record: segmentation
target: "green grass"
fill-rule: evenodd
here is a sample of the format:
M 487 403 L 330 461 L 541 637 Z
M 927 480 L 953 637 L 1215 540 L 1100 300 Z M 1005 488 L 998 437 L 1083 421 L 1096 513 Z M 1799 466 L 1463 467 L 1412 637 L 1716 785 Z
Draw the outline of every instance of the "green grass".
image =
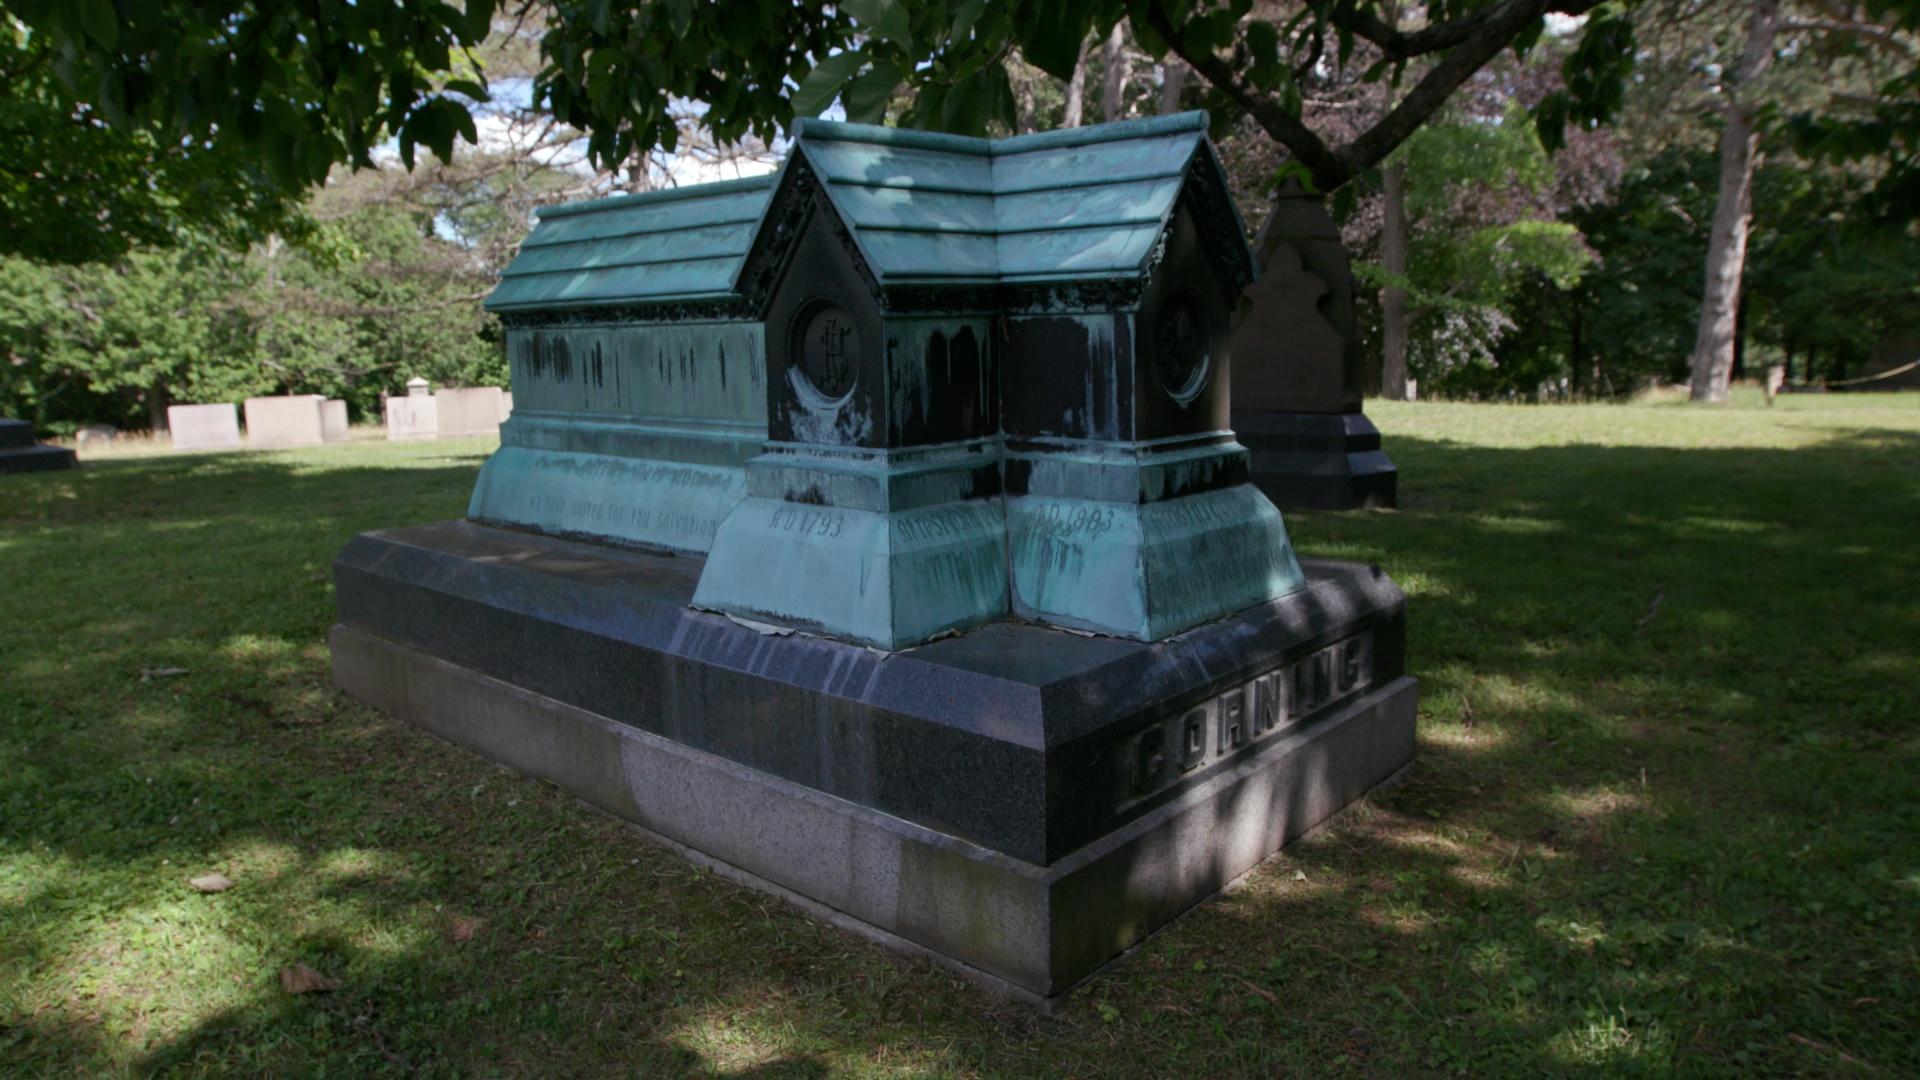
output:
M 1920 401 L 1907 397 L 1785 399 L 1778 408 L 1375 406 L 1403 476 L 1399 513 L 1289 515 L 1303 552 L 1380 561 L 1411 593 L 1412 666 L 1423 681 L 1419 759 L 1403 785 L 1356 807 L 1126 957 L 1047 1018 L 1004 1003 L 683 864 L 546 786 L 518 778 L 346 701 L 327 684 L 328 561 L 354 532 L 459 515 L 485 445 L 356 443 L 292 454 L 113 457 L 71 474 L 0 479 L 0 1074 L 1002 1076 L 1920 1073 Z M 333 994 L 285 995 L 275 972 L 300 962 L 341 981 Z M 218 896 L 192 893 L 185 879 L 217 869 L 237 884 Z

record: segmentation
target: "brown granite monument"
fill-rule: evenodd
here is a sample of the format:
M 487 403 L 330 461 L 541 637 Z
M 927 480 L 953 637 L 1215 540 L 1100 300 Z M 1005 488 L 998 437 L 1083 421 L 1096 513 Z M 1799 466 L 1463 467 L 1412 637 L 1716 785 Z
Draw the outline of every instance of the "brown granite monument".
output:
M 1324 509 L 1390 507 L 1396 504 L 1397 469 L 1381 449 L 1379 430 L 1362 413 L 1365 354 L 1354 317 L 1354 281 L 1340 231 L 1322 201 L 1294 184 L 1283 188 L 1254 246 L 1262 267 L 1262 278 L 1250 288 L 1232 336 L 1232 428 L 1251 453 L 1252 481 L 1279 506 Z

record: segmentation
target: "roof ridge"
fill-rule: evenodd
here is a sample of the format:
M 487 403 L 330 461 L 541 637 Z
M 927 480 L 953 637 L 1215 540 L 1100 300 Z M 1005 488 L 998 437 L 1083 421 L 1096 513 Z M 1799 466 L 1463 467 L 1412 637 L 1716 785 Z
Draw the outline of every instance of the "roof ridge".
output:
M 791 133 L 794 140 L 811 139 L 826 141 L 865 142 L 908 148 L 937 150 L 974 156 L 990 156 L 993 140 L 987 138 L 880 125 L 827 120 L 815 117 L 802 117 L 795 120 Z
M 771 186 L 776 172 L 720 181 L 711 181 L 680 187 L 641 192 L 624 193 L 580 202 L 559 204 L 538 209 L 536 216 L 540 221 L 625 207 L 660 204 L 689 199 L 749 191 Z
M 978 156 L 995 157 L 1193 131 L 1205 132 L 1208 126 L 1208 114 L 1198 109 L 1179 113 L 1117 121 L 999 138 L 960 135 L 881 125 L 828 120 L 815 117 L 796 118 L 791 133 L 794 139 L 871 143 L 908 148 L 934 150 Z
M 1205 111 L 1193 110 L 1185 112 L 1024 134 L 991 141 L 991 155 L 995 157 L 1110 142 L 1190 131 L 1204 132 L 1208 125 Z

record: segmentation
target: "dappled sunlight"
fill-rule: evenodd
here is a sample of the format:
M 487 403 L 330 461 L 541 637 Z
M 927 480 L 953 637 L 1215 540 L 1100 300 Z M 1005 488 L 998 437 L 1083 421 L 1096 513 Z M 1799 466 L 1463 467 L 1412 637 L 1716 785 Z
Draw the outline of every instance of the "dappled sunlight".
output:
M 1445 723 L 1426 723 L 1420 727 L 1420 739 L 1449 749 L 1482 752 L 1496 751 L 1511 744 L 1516 736 L 1502 727 L 1481 724 Z
M 1476 515 L 1473 519 L 1478 525 L 1490 531 L 1512 535 L 1548 536 L 1560 532 L 1563 527 L 1559 523 L 1538 518 L 1506 516 L 1502 515 Z
M 1616 786 L 1604 786 L 1581 791 L 1561 791 L 1551 796 L 1549 803 L 1562 817 L 1579 819 L 1591 825 L 1597 819 L 1628 812 L 1642 812 L 1651 808 L 1651 799 L 1648 791 L 1643 788 L 1638 790 Z
M 1782 530 L 1786 527 L 1781 523 L 1719 517 L 1696 516 L 1676 518 L 1672 523 L 1677 530 L 1709 533 L 1758 534 Z
M 1378 411 L 1414 511 L 1287 515 L 1302 554 L 1377 560 L 1409 594 L 1410 666 L 1423 683 L 1418 756 L 1399 786 L 1376 792 L 1156 935 L 1044 1017 L 998 1002 L 922 961 L 899 957 L 684 864 L 560 793 L 366 711 L 330 689 L 324 633 L 335 617 L 326 568 L 353 532 L 458 516 L 484 448 L 356 443 L 303 454 L 105 461 L 61 485 L 16 484 L 0 514 L 0 581 L 20 619 L 0 630 L 0 1070 L 39 1073 L 827 1075 L 1192 1075 L 1830 1071 L 1836 1058 L 1787 1036 L 1843 1050 L 1890 1076 L 1912 1072 L 1920 863 L 1911 811 L 1920 782 L 1920 676 L 1910 652 L 1920 554 L 1899 514 L 1920 478 L 1887 463 L 1920 443 L 1884 412 L 1495 409 L 1417 405 Z M 276 974 L 301 963 L 342 984 L 331 994 L 288 995 Z M 213 871 L 233 889 L 202 896 L 186 880 Z
M 754 1023 L 762 1017 L 741 1015 L 756 1011 L 754 1004 L 728 1003 L 692 1012 L 667 1035 L 668 1041 L 702 1063 L 705 1071 L 724 1076 L 745 1075 L 782 1061 L 799 1050 L 794 1044 L 791 1029 L 781 1034 L 778 1023 Z

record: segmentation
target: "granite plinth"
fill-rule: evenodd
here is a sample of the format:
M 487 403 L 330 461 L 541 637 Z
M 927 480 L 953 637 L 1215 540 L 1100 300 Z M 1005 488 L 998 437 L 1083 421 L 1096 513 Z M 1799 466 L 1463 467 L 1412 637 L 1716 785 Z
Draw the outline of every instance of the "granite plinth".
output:
M 745 880 L 799 897 L 1031 998 L 1051 998 L 1408 763 L 1413 751 L 1414 681 L 1404 676 L 1404 597 L 1375 567 L 1307 561 L 1305 589 L 1153 645 L 1004 621 L 893 654 L 806 635 L 777 634 L 688 606 L 703 560 L 610 549 L 460 522 L 366 534 L 351 541 L 334 565 L 341 622 L 332 635 L 335 680 L 354 697 L 535 776 L 736 870 Z
M 1379 430 L 1361 413 L 1309 413 L 1235 409 L 1232 424 L 1241 443 L 1249 449 L 1252 482 L 1281 508 L 1332 509 L 1390 508 L 1397 504 L 1397 468 L 1382 449 Z

